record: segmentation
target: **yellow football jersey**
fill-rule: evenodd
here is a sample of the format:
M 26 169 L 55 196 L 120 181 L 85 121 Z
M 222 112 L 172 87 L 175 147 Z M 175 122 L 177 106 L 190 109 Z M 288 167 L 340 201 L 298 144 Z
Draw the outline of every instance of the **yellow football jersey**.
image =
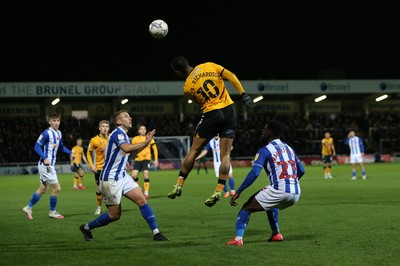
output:
M 329 138 L 323 138 L 322 141 L 322 155 L 329 156 L 327 155 L 332 155 L 333 151 L 332 146 L 333 148 L 333 138 L 331 137 Z
M 153 138 L 148 145 L 148 146 L 144 148 L 141 152 L 137 153 L 135 157 L 135 161 L 151 160 L 151 150 L 153 150 L 154 160 L 158 160 L 158 150 L 155 142 Z M 138 135 L 138 136 L 133 137 L 131 143 L 134 144 L 140 143 L 145 141 L 146 137 L 147 136 L 142 136 Z
M 243 88 L 236 76 L 236 75 L 219 65 L 211 62 L 205 62 L 207 63 L 200 64 L 195 67 L 186 79 L 184 86 L 184 94 L 195 103 L 201 106 L 203 113 L 218 109 L 221 109 L 234 103 L 229 94 L 224 82 L 224 78 L 230 80 L 239 94 L 244 92 Z
M 93 137 L 90 141 L 87 152 L 87 159 L 89 163 L 90 167 L 93 167 L 93 160 L 92 155 L 93 151 L 95 151 L 95 155 L 96 169 L 100 171 L 103 167 L 104 162 L 105 158 L 105 150 L 107 145 L 108 137 L 109 136 L 103 137 L 100 135 L 96 135 L 98 136 Z
M 73 147 L 71 151 L 75 156 L 75 160 L 74 158 L 73 163 L 78 164 L 82 164 L 82 159 L 84 151 L 82 147 L 77 145 Z

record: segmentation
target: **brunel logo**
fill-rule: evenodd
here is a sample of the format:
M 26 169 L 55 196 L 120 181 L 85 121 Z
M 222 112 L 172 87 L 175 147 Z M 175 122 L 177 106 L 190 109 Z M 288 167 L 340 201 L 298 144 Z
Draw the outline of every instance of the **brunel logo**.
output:
M 338 84 L 326 83 L 324 82 L 320 84 L 320 89 L 323 91 L 349 91 L 351 90 L 351 86 L 350 83 L 344 84 Z
M 391 83 L 381 82 L 379 85 L 379 89 L 383 91 L 400 91 L 400 84 L 395 84 Z

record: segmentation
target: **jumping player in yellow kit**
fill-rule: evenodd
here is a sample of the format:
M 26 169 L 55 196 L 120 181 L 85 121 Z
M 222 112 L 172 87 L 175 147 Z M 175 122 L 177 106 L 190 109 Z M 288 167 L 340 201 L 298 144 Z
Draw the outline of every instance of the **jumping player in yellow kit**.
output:
M 221 161 L 219 178 L 213 194 L 205 201 L 205 205 L 210 207 L 214 206 L 221 196 L 222 191 L 228 178 L 231 161 L 230 159 L 231 149 L 236 129 L 236 111 L 234 107 L 233 102 L 225 85 L 224 80 L 229 80 L 241 97 L 243 102 L 250 108 L 254 108 L 254 103 L 250 96 L 246 94 L 244 88 L 235 74 L 222 66 L 212 62 L 208 62 L 200 64 L 194 67 L 190 66 L 187 60 L 182 56 L 177 56 L 171 62 L 171 66 L 173 70 L 177 75 L 186 79 L 183 90 L 184 94 L 195 103 L 199 105 L 202 111 L 202 116 L 195 130 L 193 137 L 192 145 L 181 166 L 176 185 L 167 196 L 172 199 L 181 196 L 183 184 L 194 166 L 195 160 L 207 143 L 216 135 L 220 136 L 220 152 Z

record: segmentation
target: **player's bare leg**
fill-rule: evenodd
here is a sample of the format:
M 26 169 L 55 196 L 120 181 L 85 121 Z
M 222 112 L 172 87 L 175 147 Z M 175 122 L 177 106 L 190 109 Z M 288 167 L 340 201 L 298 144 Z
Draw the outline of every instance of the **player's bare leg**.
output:
M 175 184 L 174 188 L 168 195 L 169 198 L 173 199 L 182 195 L 182 187 L 186 179 L 190 172 L 193 168 L 194 167 L 195 159 L 208 142 L 210 140 L 206 139 L 193 137 L 193 143 L 181 166 L 179 174 L 176 185 Z
M 209 207 L 211 207 L 215 205 L 219 200 L 227 180 L 229 178 L 230 164 L 230 156 L 233 139 L 229 138 L 222 138 L 221 136 L 220 141 L 220 151 L 221 163 L 219 171 L 219 176 L 217 185 L 213 194 L 205 201 L 205 205 Z

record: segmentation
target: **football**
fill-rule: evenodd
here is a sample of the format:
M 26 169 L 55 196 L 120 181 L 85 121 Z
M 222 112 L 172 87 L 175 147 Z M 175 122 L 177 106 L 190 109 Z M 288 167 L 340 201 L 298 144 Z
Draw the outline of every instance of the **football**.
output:
M 152 37 L 159 39 L 164 38 L 168 33 L 168 25 L 164 20 L 158 19 L 153 21 L 152 21 L 149 26 L 149 31 Z

